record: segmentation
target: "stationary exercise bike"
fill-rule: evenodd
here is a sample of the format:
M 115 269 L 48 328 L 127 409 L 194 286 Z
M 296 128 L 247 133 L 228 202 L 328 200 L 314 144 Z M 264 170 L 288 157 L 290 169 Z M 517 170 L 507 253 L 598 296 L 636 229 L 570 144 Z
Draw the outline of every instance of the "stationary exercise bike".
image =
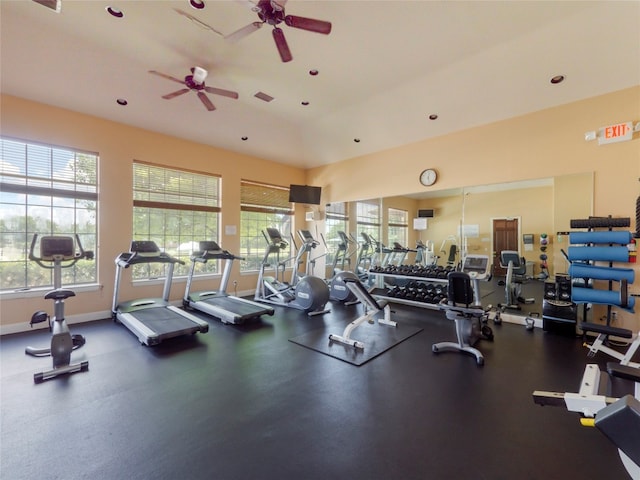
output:
M 507 270 L 505 281 L 505 303 L 498 306 L 503 310 L 508 309 L 517 310 L 521 310 L 520 303 L 527 304 L 534 303 L 534 298 L 522 298 L 522 284 L 526 277 L 526 264 L 517 251 L 503 250 L 500 254 L 500 266 Z
M 432 345 L 432 352 L 437 353 L 447 351 L 464 352 L 474 355 L 479 366 L 484 365 L 484 358 L 482 352 L 473 346 L 479 339 L 493 340 L 493 333 L 490 327 L 484 324 L 488 321 L 489 310 L 482 307 L 480 294 L 479 281 L 487 281 L 491 278 L 489 258 L 485 255 L 467 255 L 464 260 L 462 271 L 452 271 L 448 273 L 447 297 L 439 303 L 439 308 L 445 312 L 447 318 L 455 321 L 457 342 L 446 341 L 437 343 Z
M 39 311 L 33 314 L 29 325 L 49 321 L 49 329 L 52 333 L 50 348 L 40 348 L 26 347 L 25 354 L 38 357 L 52 356 L 53 369 L 51 370 L 34 374 L 34 382 L 39 383 L 60 375 L 88 371 L 88 361 L 74 364 L 70 363 L 71 352 L 83 346 L 85 342 L 83 335 L 72 335 L 66 323 L 64 315 L 64 300 L 76 294 L 71 290 L 62 288 L 62 269 L 72 267 L 79 261 L 83 259 L 91 260 L 94 256 L 93 252 L 83 250 L 79 237 L 75 234 L 75 242 L 78 248 L 77 253 L 74 243 L 74 238 L 69 236 L 43 236 L 40 241 L 40 248 L 39 257 L 35 253 L 35 246 L 39 234 L 34 234 L 30 248 L 29 259 L 46 269 L 53 270 L 54 276 L 54 289 L 46 294 L 44 298 L 54 300 L 54 315 L 52 320 L 45 311 Z

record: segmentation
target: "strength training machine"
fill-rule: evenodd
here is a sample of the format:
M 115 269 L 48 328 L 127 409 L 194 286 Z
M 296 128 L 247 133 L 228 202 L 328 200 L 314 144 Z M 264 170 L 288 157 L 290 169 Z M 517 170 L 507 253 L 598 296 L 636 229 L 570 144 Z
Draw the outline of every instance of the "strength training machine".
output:
M 484 358 L 481 352 L 473 345 L 480 339 L 493 340 L 493 333 L 490 327 L 483 325 L 488 320 L 488 311 L 482 308 L 480 296 L 479 280 L 487 281 L 491 279 L 489 257 L 485 255 L 467 255 L 464 260 L 462 271 L 451 271 L 448 275 L 447 297 L 440 302 L 439 308 L 445 311 L 447 318 L 455 321 L 457 338 L 457 342 L 440 342 L 432 345 L 432 352 L 437 353 L 445 351 L 464 352 L 474 355 L 479 366 L 484 365 Z
M 378 319 L 378 323 L 395 327 L 397 326 L 397 322 L 391 320 L 390 317 L 391 310 L 389 304 L 385 301 L 379 301 L 375 299 L 357 278 L 345 278 L 344 281 L 348 288 L 363 306 L 364 310 L 363 314 L 347 326 L 341 335 L 329 334 L 329 340 L 349 345 L 358 349 L 364 349 L 365 346 L 363 342 L 352 339 L 351 336 L 352 332 L 365 322 L 373 324 L 375 315 L 383 310 L 383 319 Z
M 60 375 L 88 371 L 89 361 L 74 364 L 70 363 L 72 351 L 81 347 L 86 343 L 82 335 L 72 335 L 66 323 L 64 311 L 64 300 L 75 295 L 74 291 L 62 288 L 62 269 L 72 267 L 79 261 L 83 259 L 90 260 L 94 258 L 93 252 L 83 250 L 79 236 L 75 234 L 75 245 L 73 236 L 43 236 L 40 241 L 40 250 L 39 255 L 35 255 L 35 250 L 38 234 L 34 234 L 29 251 L 29 259 L 36 262 L 40 267 L 53 271 L 54 283 L 54 289 L 46 294 L 44 298 L 54 300 L 54 315 L 52 320 L 45 311 L 37 311 L 31 316 L 30 326 L 36 323 L 49 321 L 49 329 L 52 333 L 49 348 L 42 348 L 26 347 L 25 353 L 36 357 L 51 356 L 53 365 L 51 370 L 34 374 L 34 382 L 39 383 Z
M 288 247 L 288 243 L 283 239 L 279 231 L 275 228 L 268 228 L 262 232 L 267 244 L 267 248 L 260 266 L 254 300 L 281 306 L 289 307 L 305 311 L 310 316 L 318 315 L 330 312 L 325 307 L 329 299 L 329 288 L 323 280 L 311 275 L 300 276 L 298 269 L 304 255 L 308 253 L 313 248 L 310 243 L 304 242 L 295 256 L 280 262 L 280 253 Z M 290 284 L 278 279 L 281 266 L 284 274 L 286 263 L 293 261 L 291 279 Z M 265 276 L 265 269 L 271 266 L 269 258 L 275 254 L 274 276 Z
M 598 364 L 587 364 L 583 375 L 578 393 L 564 392 L 533 391 L 533 402 L 542 406 L 561 406 L 572 412 L 581 414 L 581 425 L 586 426 L 595 426 L 618 448 L 621 461 L 632 479 L 636 480 L 640 478 L 640 375 L 636 368 L 608 362 L 606 372 L 601 372 Z
M 199 241 L 199 251 L 194 251 L 190 257 L 192 263 L 188 274 L 183 301 L 183 307 L 194 309 L 220 319 L 224 324 L 241 324 L 248 320 L 254 319 L 266 314 L 273 315 L 275 309 L 240 297 L 227 294 L 227 289 L 232 267 L 233 261 L 242 259 L 221 248 L 215 241 Z M 205 264 L 210 260 L 224 260 L 225 262 L 218 290 L 211 290 L 196 292 L 191 292 L 193 277 L 197 264 Z
M 156 345 L 167 339 L 188 334 L 205 333 L 210 329 L 207 322 L 181 309 L 170 304 L 169 299 L 175 263 L 185 264 L 181 260 L 161 251 L 154 241 L 132 241 L 129 252 L 123 252 L 115 259 L 116 269 L 112 309 L 112 317 L 114 321 L 119 321 L 135 334 L 141 343 L 148 346 Z M 135 265 L 155 264 L 162 264 L 166 266 L 163 294 L 161 298 L 149 298 L 137 299 L 119 303 L 119 290 L 123 270 Z

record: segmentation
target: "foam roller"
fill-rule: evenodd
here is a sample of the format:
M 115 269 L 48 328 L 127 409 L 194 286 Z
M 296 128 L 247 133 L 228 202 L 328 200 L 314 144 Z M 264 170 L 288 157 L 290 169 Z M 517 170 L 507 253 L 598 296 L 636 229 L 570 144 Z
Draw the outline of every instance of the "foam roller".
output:
M 569 268 L 568 273 L 571 278 L 586 278 L 602 280 L 612 280 L 617 281 L 626 280 L 629 284 L 634 282 L 635 273 L 633 269 L 612 268 L 597 266 L 573 264 Z
M 609 305 L 619 306 L 633 312 L 635 303 L 635 297 L 629 296 L 627 299 L 627 305 L 622 305 L 622 297 L 621 292 L 617 291 L 601 290 L 573 286 L 572 289 L 572 301 L 576 303 L 587 303 Z
M 581 260 L 584 261 L 601 261 L 624 262 L 628 262 L 629 258 L 629 249 L 625 246 L 603 246 L 599 247 L 595 246 L 568 246 L 568 257 L 569 261 Z
M 574 244 L 585 244 L 589 243 L 598 244 L 613 244 L 626 245 L 630 243 L 632 239 L 632 235 L 631 232 L 623 231 L 595 231 L 593 232 L 570 232 L 569 237 L 569 243 Z

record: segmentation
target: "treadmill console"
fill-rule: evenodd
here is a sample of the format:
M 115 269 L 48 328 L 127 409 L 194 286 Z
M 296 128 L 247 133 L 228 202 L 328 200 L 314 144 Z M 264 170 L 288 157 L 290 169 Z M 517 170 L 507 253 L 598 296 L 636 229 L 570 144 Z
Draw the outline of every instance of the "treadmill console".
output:
M 219 245 L 214 241 L 200 241 L 199 244 L 199 250 L 202 252 L 207 251 L 211 252 L 216 251 L 220 251 L 221 249 Z
M 156 243 L 152 241 L 132 241 L 130 247 L 130 252 L 142 256 L 158 256 L 161 252 Z
M 473 279 L 484 280 L 488 280 L 491 278 L 489 257 L 486 255 L 467 255 L 464 260 L 462 271 L 468 274 Z

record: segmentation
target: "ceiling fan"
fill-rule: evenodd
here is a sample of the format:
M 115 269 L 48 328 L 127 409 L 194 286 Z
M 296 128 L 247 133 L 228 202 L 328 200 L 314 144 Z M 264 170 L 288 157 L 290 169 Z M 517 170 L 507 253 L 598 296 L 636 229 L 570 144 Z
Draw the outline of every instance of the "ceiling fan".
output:
M 230 34 L 225 37 L 228 40 L 233 42 L 237 41 L 262 27 L 266 23 L 274 27 L 272 34 L 282 61 L 287 62 L 291 61 L 293 57 L 286 41 L 283 30 L 277 26 L 283 22 L 288 26 L 327 35 L 331 32 L 332 25 L 330 22 L 308 18 L 291 15 L 286 15 L 284 7 L 287 0 L 259 0 L 257 4 L 246 0 L 252 10 L 257 13 L 260 20 L 249 24 Z
M 196 66 L 190 69 L 192 75 L 188 75 L 182 80 L 150 69 L 149 73 L 168 79 L 181 84 L 186 87 L 177 91 L 164 95 L 161 97 L 168 100 L 193 90 L 197 91 L 197 95 L 200 100 L 208 111 L 212 111 L 217 109 L 208 97 L 205 92 L 213 94 L 220 95 L 235 99 L 238 99 L 238 93 L 223 89 L 206 86 L 205 81 L 208 73 L 205 69 Z

